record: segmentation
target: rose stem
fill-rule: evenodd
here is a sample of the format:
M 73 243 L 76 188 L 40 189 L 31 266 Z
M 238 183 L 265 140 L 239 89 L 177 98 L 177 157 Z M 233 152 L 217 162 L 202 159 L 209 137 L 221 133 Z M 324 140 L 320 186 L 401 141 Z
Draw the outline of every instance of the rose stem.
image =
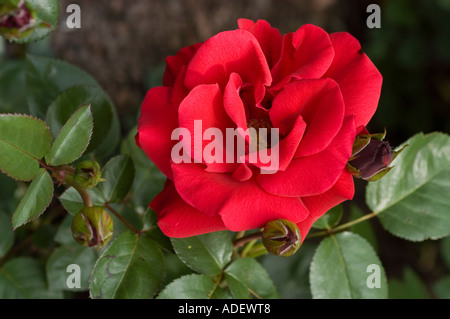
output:
M 307 235 L 306 239 L 307 238 L 312 238 L 324 236 L 339 232 L 359 223 L 372 218 L 378 215 L 380 213 L 376 212 L 372 212 L 359 218 L 349 222 L 336 227 L 331 229 L 317 232 Z
M 253 233 L 252 233 L 236 240 L 233 244 L 234 247 L 238 247 L 242 246 L 246 243 L 253 240 L 260 239 L 262 236 L 262 231 L 257 232 Z
M 108 203 L 105 203 L 105 208 L 106 208 L 112 213 L 123 223 L 131 230 L 135 233 L 138 234 L 140 234 L 140 232 L 131 224 L 122 216 Z

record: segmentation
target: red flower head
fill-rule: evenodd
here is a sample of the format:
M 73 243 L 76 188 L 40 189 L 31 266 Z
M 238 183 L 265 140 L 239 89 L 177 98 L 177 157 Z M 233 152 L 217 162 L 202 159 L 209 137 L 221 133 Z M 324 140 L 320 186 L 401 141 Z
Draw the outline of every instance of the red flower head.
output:
M 175 56 L 168 57 L 162 86 L 149 90 L 142 106 L 136 141 L 147 155 L 168 178 L 163 191 L 149 204 L 157 214 L 160 228 L 167 236 L 184 237 L 220 230 L 240 231 L 263 227 L 272 220 L 284 219 L 297 224 L 303 240 L 314 222 L 328 210 L 354 195 L 353 177 L 346 169 L 356 134 L 369 122 L 377 107 L 383 77 L 361 49 L 359 42 L 348 33 L 328 33 L 315 25 L 304 25 L 295 32 L 284 35 L 263 20 L 255 22 L 241 18 L 238 30 L 221 32 L 202 43 L 181 49 Z M 232 129 L 235 134 L 232 139 L 242 140 L 245 146 L 242 156 L 227 156 L 237 150 L 236 146 L 225 141 Z M 271 156 L 271 163 L 252 159 L 252 154 L 262 155 L 262 151 Z M 258 133 L 268 130 L 277 132 L 278 140 Z M 276 155 L 276 171 L 265 171 L 274 161 Z M 172 157 L 183 150 L 183 161 Z M 243 133 L 254 130 L 247 136 Z

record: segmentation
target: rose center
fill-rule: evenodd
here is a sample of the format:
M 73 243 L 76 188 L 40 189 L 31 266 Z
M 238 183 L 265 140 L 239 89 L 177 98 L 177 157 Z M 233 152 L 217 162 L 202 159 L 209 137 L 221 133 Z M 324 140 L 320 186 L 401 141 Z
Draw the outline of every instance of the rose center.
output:
M 269 118 L 253 118 L 248 121 L 247 126 L 249 128 L 250 138 L 250 146 L 249 148 L 250 152 L 257 152 L 261 150 L 270 149 L 271 147 L 271 130 L 273 127 L 271 122 Z

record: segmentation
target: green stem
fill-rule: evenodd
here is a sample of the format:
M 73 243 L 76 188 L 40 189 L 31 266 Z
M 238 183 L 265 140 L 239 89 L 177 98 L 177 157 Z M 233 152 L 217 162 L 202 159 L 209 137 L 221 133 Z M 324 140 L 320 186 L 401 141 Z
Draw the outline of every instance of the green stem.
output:
M 334 228 L 322 231 L 320 231 L 307 235 L 306 239 L 307 238 L 312 238 L 330 235 L 347 229 L 361 222 L 365 221 L 374 217 L 378 215 L 380 213 L 378 212 L 373 212 L 359 218 L 349 222 L 345 223 Z
M 258 240 L 253 240 L 249 242 L 244 246 L 244 247 L 241 253 L 241 256 L 242 258 L 247 256 L 248 252 L 250 251 L 257 241 Z
M 264 245 L 261 243 L 257 245 L 255 245 L 249 252 L 247 257 L 256 258 L 263 255 L 267 254 L 268 252 Z
M 223 271 L 221 271 L 221 273 L 219 275 L 217 279 L 214 287 L 210 294 L 208 295 L 208 299 L 211 299 L 219 286 L 222 281 L 223 275 Z
M 80 195 L 82 199 L 83 203 L 85 207 L 93 207 L 93 204 L 92 199 L 90 195 L 87 190 L 79 186 L 78 184 L 74 183 L 70 183 L 70 186 L 74 187 Z
M 244 237 L 245 233 L 245 231 L 241 231 L 237 232 L 234 238 L 236 240 L 241 238 Z
M 53 177 L 60 183 L 64 183 L 69 186 L 73 187 L 79 193 L 85 207 L 92 207 L 93 205 L 92 199 L 90 195 L 87 190 L 74 181 L 73 176 L 75 174 L 75 170 L 73 167 L 66 165 L 62 166 L 56 167 L 50 167 L 46 166 L 44 167 L 53 171 Z M 41 163 L 42 166 L 46 164 Z
M 131 230 L 135 233 L 138 234 L 142 233 L 138 230 L 122 216 L 111 206 L 110 207 L 109 203 L 105 203 L 105 208 L 106 208 L 112 213 L 123 223 Z
M 262 237 L 262 231 L 260 231 L 258 232 L 252 233 L 243 237 L 240 238 L 234 241 L 233 245 L 234 247 L 238 247 L 242 246 L 248 242 L 259 239 Z

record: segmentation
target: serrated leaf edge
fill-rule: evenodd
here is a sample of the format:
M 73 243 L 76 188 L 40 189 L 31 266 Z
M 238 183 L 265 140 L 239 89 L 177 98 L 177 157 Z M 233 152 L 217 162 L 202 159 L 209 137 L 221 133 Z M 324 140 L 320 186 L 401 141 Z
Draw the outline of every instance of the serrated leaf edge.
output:
M 53 148 L 53 145 L 57 140 L 59 136 L 63 130 L 68 124 L 73 117 L 83 108 L 87 106 L 89 111 L 90 119 L 92 126 L 92 128 L 89 135 L 88 141 L 85 147 L 79 156 L 71 161 L 72 162 L 78 159 L 83 155 L 87 148 L 90 142 L 93 133 L 94 127 L 93 117 L 92 115 L 91 106 L 90 104 L 86 104 L 81 106 L 74 112 L 61 129 L 57 136 L 54 140 L 52 146 Z M 47 164 L 51 165 L 52 158 Z M 61 165 L 65 165 L 63 164 L 58 164 Z M 69 163 L 64 163 L 67 164 Z
M 15 226 L 14 225 L 13 219 L 15 214 L 16 214 L 18 207 L 15 210 L 11 217 L 11 223 L 13 226 L 13 231 L 14 231 L 18 228 L 34 220 L 35 220 L 41 216 L 49 206 L 51 204 L 54 193 L 53 181 L 52 183 L 52 188 L 51 193 L 50 200 L 46 206 L 42 210 L 39 214 L 31 218 L 28 218 L 26 221 L 19 225 Z M 51 177 L 45 169 L 41 168 L 41 169 L 45 171 L 43 175 L 48 174 L 51 180 Z M 19 204 L 20 207 L 20 204 L 23 200 L 25 196 L 21 199 L 21 200 Z
M 169 286 L 175 282 L 184 278 L 190 277 L 194 277 L 198 278 L 201 277 L 210 279 L 212 284 L 214 285 L 214 280 L 213 282 L 212 278 L 207 275 L 199 273 L 194 273 L 190 274 L 183 275 L 180 277 L 176 278 L 166 285 L 163 290 L 162 290 L 157 294 L 156 299 L 159 299 L 159 295 Z M 207 296 L 211 296 L 210 295 L 212 291 L 208 293 Z M 213 289 L 214 291 L 214 288 Z
M 45 121 L 35 116 L 29 114 L 19 113 L 0 113 L 0 117 L 6 117 L 11 116 L 20 117 L 31 118 L 38 121 L 39 122 L 43 123 L 49 135 L 50 139 L 53 144 L 53 136 L 50 129 Z M 10 174 L 6 172 L 2 169 L 0 168 L 1 172 L 14 180 L 24 182 L 28 182 L 33 181 L 37 174 L 32 178 L 30 179 L 20 179 L 10 175 Z M 7 142 L 6 143 L 14 147 L 22 152 L 26 154 L 35 160 L 39 162 L 46 154 L 40 159 L 37 158 L 33 156 L 27 152 Z

